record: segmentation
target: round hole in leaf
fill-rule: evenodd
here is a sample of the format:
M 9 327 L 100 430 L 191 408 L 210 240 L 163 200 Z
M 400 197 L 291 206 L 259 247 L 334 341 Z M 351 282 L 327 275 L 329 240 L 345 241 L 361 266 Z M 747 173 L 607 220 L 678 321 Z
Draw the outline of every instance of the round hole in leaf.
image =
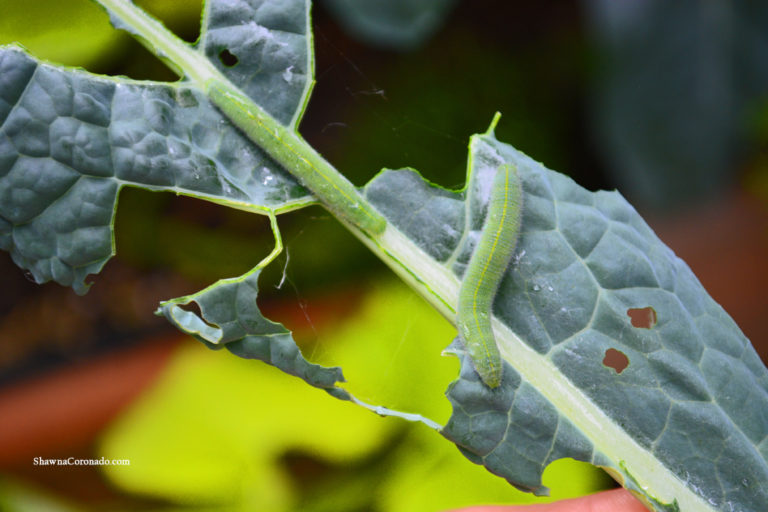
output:
M 605 351 L 605 356 L 602 362 L 605 366 L 613 369 L 618 374 L 622 373 L 629 365 L 629 358 L 622 352 L 614 348 L 610 348 Z
M 219 58 L 223 65 L 227 67 L 233 67 L 239 63 L 239 59 L 227 49 L 223 49 L 219 54 Z
M 657 319 L 657 315 L 655 310 L 649 306 L 650 307 L 638 308 L 631 308 L 627 310 L 627 314 L 630 318 L 632 327 L 649 329 L 655 326 Z

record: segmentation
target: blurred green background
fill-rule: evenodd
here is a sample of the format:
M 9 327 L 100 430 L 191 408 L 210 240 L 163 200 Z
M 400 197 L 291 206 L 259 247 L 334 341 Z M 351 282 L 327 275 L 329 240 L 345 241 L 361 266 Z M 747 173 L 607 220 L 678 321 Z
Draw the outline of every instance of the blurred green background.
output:
M 503 112 L 496 136 L 591 189 L 617 188 L 634 203 L 666 242 L 691 265 L 711 294 L 730 312 L 766 360 L 768 261 L 768 18 L 768 3 L 738 3 L 585 0 L 581 2 L 485 0 L 324 0 L 313 8 L 317 83 L 301 128 L 302 134 L 355 184 L 362 185 L 383 167 L 413 167 L 444 187 L 463 186 L 468 136 L 486 129 L 495 111 Z M 121 193 L 116 227 L 117 253 L 85 298 L 54 285 L 29 284 L 4 252 L 0 258 L 0 510 L 103 510 L 434 511 L 471 504 L 525 502 L 534 500 L 469 462 L 449 443 L 422 426 L 380 417 L 332 398 L 262 364 L 211 352 L 180 336 L 152 314 L 159 301 L 199 290 L 219 278 L 243 274 L 272 249 L 266 219 L 191 199 L 130 189 Z M 351 390 L 368 402 L 415 411 L 443 423 L 451 412 L 442 393 L 457 371 L 456 360 L 439 356 L 454 334 L 450 325 L 402 285 L 324 210 L 315 207 L 280 217 L 286 252 L 263 274 L 260 304 L 267 315 L 291 328 L 306 355 L 316 362 L 343 366 Z M 38 57 L 99 73 L 157 80 L 178 79 L 133 39 L 110 28 L 104 13 L 89 0 L 0 0 L 0 44 L 19 41 Z M 553 464 L 544 476 L 554 498 L 583 494 L 612 485 L 602 473 L 569 460 Z M 196 40 L 201 6 L 198 0 L 136 0 L 188 42 Z M 35 457 L 129 458 L 131 467 L 38 467 L 31 463 Z

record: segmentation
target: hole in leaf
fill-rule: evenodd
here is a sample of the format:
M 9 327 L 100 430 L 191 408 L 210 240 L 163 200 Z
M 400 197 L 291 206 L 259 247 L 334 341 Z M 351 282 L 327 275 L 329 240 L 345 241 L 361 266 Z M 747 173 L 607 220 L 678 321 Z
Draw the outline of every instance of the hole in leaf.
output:
M 627 314 L 630 318 L 632 327 L 649 329 L 655 326 L 657 319 L 656 311 L 651 307 L 645 307 L 643 308 L 631 308 L 627 310 Z
M 186 304 L 175 306 L 173 314 L 174 322 L 180 327 L 186 331 L 198 335 L 208 342 L 217 343 L 221 340 L 223 333 L 222 329 L 216 325 L 208 321 L 203 315 L 201 309 L 196 301 L 192 301 Z
M 199 305 L 196 301 L 193 300 L 188 303 L 178 307 L 193 314 L 199 317 L 204 322 L 209 323 L 205 319 L 203 315 L 202 310 Z
M 239 63 L 239 59 L 227 49 L 223 49 L 219 54 L 219 58 L 223 65 L 227 67 L 233 67 Z
M 616 349 L 610 348 L 605 351 L 605 356 L 602 362 L 604 365 L 613 369 L 619 374 L 623 372 L 629 366 L 629 358 L 622 352 Z

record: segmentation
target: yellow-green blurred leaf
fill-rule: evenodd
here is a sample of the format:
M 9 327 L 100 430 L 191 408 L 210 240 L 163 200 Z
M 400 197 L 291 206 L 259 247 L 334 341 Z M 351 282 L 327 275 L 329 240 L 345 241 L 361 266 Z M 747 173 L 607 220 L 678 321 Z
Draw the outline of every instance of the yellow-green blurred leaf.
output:
M 340 401 L 269 366 L 221 352 L 212 353 L 196 343 L 184 344 L 156 386 L 113 425 L 102 440 L 101 455 L 110 458 L 130 458 L 131 466 L 105 467 L 110 480 L 125 490 L 188 505 L 220 506 L 224 510 L 356 510 L 363 505 L 385 511 L 426 511 L 484 502 L 530 503 L 534 498 L 515 490 L 503 480 L 466 461 L 456 448 L 435 432 L 419 424 L 410 424 L 394 418 L 382 418 L 350 403 Z M 418 411 L 437 421 L 445 421 L 451 410 L 442 393 L 456 372 L 456 359 L 439 356 L 446 340 L 452 336 L 449 324 L 400 282 L 375 282 L 350 320 L 317 328 L 320 343 L 306 355 L 315 362 L 343 365 L 350 370 L 344 387 L 363 400 L 393 408 Z M 594 491 L 606 482 L 593 467 L 565 465 L 564 470 L 547 472 L 556 498 Z M 310 482 L 298 482 L 283 462 L 286 454 L 302 453 L 338 470 L 330 485 L 303 495 Z M 417 371 L 421 363 L 435 370 L 424 376 Z

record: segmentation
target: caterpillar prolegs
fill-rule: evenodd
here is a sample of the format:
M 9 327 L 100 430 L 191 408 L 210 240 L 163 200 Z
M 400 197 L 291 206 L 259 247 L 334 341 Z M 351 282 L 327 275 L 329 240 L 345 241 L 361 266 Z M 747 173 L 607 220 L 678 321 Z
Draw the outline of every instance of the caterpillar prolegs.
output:
M 491 325 L 492 305 L 503 275 L 514 253 L 520 233 L 522 214 L 522 184 L 515 165 L 500 165 L 493 180 L 486 218 L 481 233 L 480 238 L 467 266 L 459 291 L 457 321 L 459 334 L 482 381 L 491 388 L 498 387 L 501 382 L 503 366 Z

